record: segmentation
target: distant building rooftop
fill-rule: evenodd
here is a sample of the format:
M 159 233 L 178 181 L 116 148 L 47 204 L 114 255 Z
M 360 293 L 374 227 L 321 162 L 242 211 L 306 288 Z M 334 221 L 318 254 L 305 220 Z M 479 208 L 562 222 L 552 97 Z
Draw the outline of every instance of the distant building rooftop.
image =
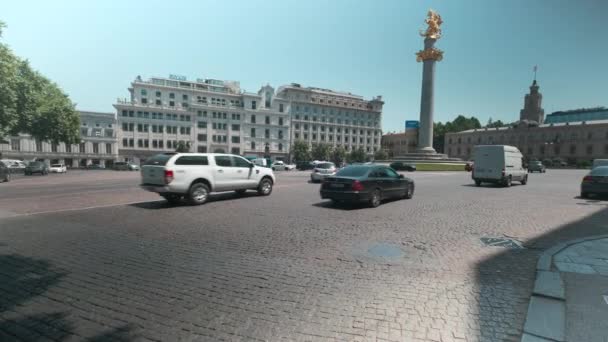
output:
M 574 122 L 587 121 L 604 120 L 608 120 L 608 108 L 604 107 L 598 107 L 594 108 L 587 108 L 564 111 L 558 111 L 547 115 L 544 121 L 545 124 L 558 123 Z

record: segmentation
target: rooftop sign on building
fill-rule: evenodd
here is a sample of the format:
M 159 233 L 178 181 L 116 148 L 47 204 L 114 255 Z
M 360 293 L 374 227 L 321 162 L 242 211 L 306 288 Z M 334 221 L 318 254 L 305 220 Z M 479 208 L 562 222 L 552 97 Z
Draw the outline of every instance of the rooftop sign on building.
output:
M 180 81 L 186 81 L 186 76 L 171 74 L 169 75 L 169 79 Z

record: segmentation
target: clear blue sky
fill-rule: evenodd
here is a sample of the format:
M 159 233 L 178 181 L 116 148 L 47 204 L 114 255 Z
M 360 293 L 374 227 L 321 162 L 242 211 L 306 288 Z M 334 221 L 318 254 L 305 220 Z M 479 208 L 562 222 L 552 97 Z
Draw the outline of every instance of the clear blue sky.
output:
M 83 110 L 112 111 L 117 97 L 128 97 L 127 87 L 138 74 L 145 78 L 179 73 L 189 78 L 206 77 L 241 81 L 242 88 L 252 92 L 268 82 L 275 87 L 292 82 L 352 92 L 368 98 L 383 94 L 385 101 L 383 127 L 385 131 L 403 130 L 403 120 L 419 118 L 421 65 L 415 61 L 415 54 L 423 45 L 418 30 L 423 28 L 427 8 L 435 8 L 443 17 L 443 37 L 436 45 L 446 53 L 436 69 L 435 121 L 452 120 L 457 114 L 474 115 L 484 122 L 490 117 L 507 121 L 516 121 L 532 78 L 532 66 L 539 65 L 538 77 L 546 112 L 608 104 L 608 27 L 606 22 L 608 0 L 554 1 L 503 0 L 455 1 L 353 0 L 165 1 L 5 1 L 0 12 L 0 19 L 8 25 L 2 38 L 18 55 L 29 59 L 34 67 L 58 83 Z

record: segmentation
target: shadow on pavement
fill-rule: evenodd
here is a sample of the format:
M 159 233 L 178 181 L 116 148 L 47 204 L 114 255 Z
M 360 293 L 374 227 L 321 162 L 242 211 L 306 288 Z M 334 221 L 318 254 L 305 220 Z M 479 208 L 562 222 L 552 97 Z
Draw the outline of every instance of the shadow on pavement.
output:
M 149 209 L 153 210 L 168 209 L 178 207 L 186 207 L 191 206 L 186 200 L 182 199 L 179 203 L 175 204 L 171 204 L 165 200 L 161 199 L 155 201 L 134 203 L 128 205 L 130 206 L 142 209 Z M 229 201 L 236 200 L 253 197 L 259 197 L 256 191 L 251 190 L 243 194 L 238 194 L 235 192 L 224 192 L 210 195 L 207 203 L 210 203 L 218 201 Z
M 606 234 L 608 226 L 608 207 L 577 221 L 557 227 L 536 238 L 523 242 L 524 249 L 506 249 L 498 254 L 481 261 L 476 265 L 477 307 L 479 336 L 480 340 L 497 341 L 518 341 L 523 331 L 527 308 L 534 284 L 536 273 L 536 265 L 538 258 L 543 251 L 557 244 L 571 240 L 595 235 Z
M 79 323 L 68 320 L 72 313 L 55 309 L 50 306 L 43 307 L 42 301 L 36 299 L 42 296 L 51 288 L 58 284 L 68 273 L 55 269 L 48 261 L 12 254 L 1 254 L 0 259 L 0 318 L 0 341 L 31 341 L 48 340 L 59 341 L 81 339 L 73 333 Z M 119 328 L 93 336 L 92 341 L 102 341 L 129 340 L 132 336 L 130 325 Z
M 353 210 L 360 209 L 368 207 L 361 203 L 336 202 L 333 202 L 329 200 L 327 200 L 320 202 L 312 204 L 312 205 L 316 207 L 323 208 L 341 210 Z

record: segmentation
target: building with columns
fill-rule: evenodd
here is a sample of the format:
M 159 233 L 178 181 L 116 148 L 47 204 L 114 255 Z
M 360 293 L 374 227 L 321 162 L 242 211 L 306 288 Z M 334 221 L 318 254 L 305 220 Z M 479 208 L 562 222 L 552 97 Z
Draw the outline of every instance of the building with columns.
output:
M 411 130 L 406 130 L 405 132 L 393 133 L 388 133 L 383 135 L 381 141 L 381 146 L 388 154 L 390 158 L 397 156 L 402 156 L 410 153 L 414 153 L 417 151 L 418 133 L 418 129 L 413 129 Z
M 366 100 L 361 96 L 348 93 L 313 87 L 303 87 L 299 84 L 293 83 L 279 88 L 277 95 L 287 102 L 287 108 L 291 118 L 290 141 L 302 140 L 310 144 L 323 143 L 333 146 L 343 146 L 347 152 L 360 148 L 368 154 L 372 154 L 380 149 L 382 132 L 381 130 L 383 101 L 381 96 L 374 97 L 370 100 Z
M 566 161 L 571 164 L 601 158 L 608 158 L 608 109 L 603 107 L 563 111 L 555 112 L 544 117 L 544 111 L 541 106 L 542 98 L 537 81 L 535 79 L 530 88 L 530 93 L 525 96 L 524 107 L 520 113 L 520 121 L 508 126 L 495 128 L 483 128 L 445 134 L 445 152 L 451 157 L 461 158 L 467 160 L 472 158 L 472 153 L 474 145 L 491 144 L 510 145 L 518 147 L 525 157 L 530 159 Z
M 38 141 L 26 134 L 21 134 L 6 138 L 8 143 L 0 145 L 0 151 L 3 159 L 14 159 L 27 161 L 40 160 L 50 164 L 62 163 L 69 167 L 83 167 L 94 164 L 109 168 L 116 159 L 118 155 L 116 119 L 116 114 L 84 111 L 78 111 L 80 118 L 80 136 L 81 140 L 79 144 L 68 144 L 62 143 L 56 144 L 44 141 Z

